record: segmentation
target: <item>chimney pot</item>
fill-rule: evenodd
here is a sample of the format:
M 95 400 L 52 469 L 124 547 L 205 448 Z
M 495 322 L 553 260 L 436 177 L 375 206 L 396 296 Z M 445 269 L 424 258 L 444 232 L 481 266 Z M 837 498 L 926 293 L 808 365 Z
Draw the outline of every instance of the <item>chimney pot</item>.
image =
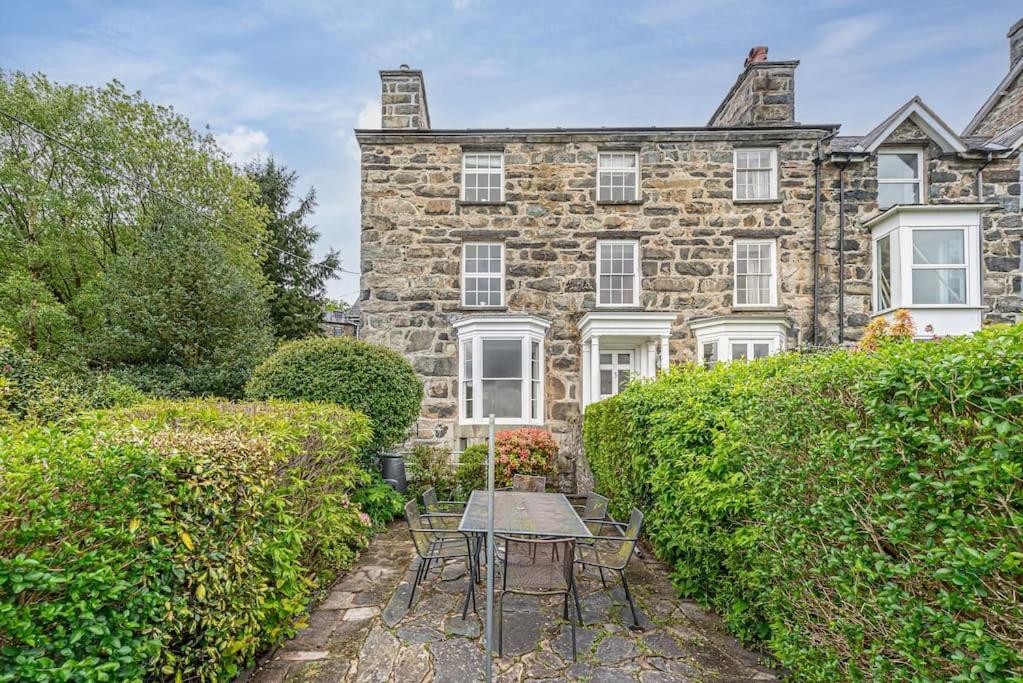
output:
M 745 67 L 747 68 L 753 64 L 767 61 L 768 50 L 768 46 L 756 46 L 751 48 L 745 62 Z
M 1010 58 L 1010 69 L 1014 67 L 1023 57 L 1023 17 L 1010 28 L 1007 34 L 1009 40 Z
M 409 65 L 407 64 L 401 64 L 399 68 L 400 68 L 401 71 L 409 71 L 410 69 Z

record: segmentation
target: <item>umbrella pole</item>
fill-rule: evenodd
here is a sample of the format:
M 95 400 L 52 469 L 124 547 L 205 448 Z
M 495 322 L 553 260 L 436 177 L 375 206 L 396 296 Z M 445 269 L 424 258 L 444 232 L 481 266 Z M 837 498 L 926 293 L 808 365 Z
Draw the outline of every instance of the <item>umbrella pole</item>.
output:
M 486 553 L 487 565 L 486 588 L 486 621 L 485 628 L 487 655 L 485 660 L 486 678 L 488 682 L 493 680 L 493 598 L 495 555 L 494 550 L 494 502 L 495 480 L 495 414 L 489 414 L 489 432 L 487 466 L 487 522 Z

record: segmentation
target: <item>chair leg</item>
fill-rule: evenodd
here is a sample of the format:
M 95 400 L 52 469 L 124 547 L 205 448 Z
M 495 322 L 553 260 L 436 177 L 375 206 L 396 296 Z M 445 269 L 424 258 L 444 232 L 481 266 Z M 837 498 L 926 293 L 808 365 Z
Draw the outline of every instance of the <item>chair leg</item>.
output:
M 503 600 L 505 593 L 502 591 L 498 599 L 499 625 L 499 657 L 503 657 Z
M 564 595 L 563 606 L 563 619 L 568 621 L 568 603 L 569 595 L 567 591 Z
M 635 626 L 638 628 L 639 624 L 636 610 L 625 573 L 624 569 L 619 570 L 625 594 L 629 604 Z
M 408 606 L 410 609 L 413 603 L 417 585 L 420 581 L 420 579 L 425 561 L 426 560 L 421 559 L 418 568 L 417 566 L 416 574 L 413 581 L 412 587 L 409 598 Z
M 572 590 L 576 611 L 576 616 L 580 626 L 583 625 L 580 604 L 577 587 L 573 580 Z
M 603 588 L 607 590 L 607 585 L 603 569 L 603 567 L 598 567 Z

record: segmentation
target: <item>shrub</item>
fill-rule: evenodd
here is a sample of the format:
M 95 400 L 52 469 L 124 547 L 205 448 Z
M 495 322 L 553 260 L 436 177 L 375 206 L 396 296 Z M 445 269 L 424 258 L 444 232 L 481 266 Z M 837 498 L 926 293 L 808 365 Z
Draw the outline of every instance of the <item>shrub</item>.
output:
M 459 499 L 467 500 L 472 491 L 486 489 L 487 483 L 487 471 L 486 464 L 488 452 L 488 447 L 486 443 L 471 445 L 464 449 L 460 456 L 459 463 L 455 473 L 455 477 Z
M 801 680 L 1016 680 L 1023 676 L 1023 608 L 1015 597 L 1023 577 L 1023 554 L 1019 549 L 1023 471 L 1023 326 L 989 328 L 971 337 L 914 343 L 879 338 L 872 353 L 839 351 L 815 356 L 785 355 L 752 363 L 722 365 L 709 371 L 691 366 L 675 369 L 653 382 L 630 385 L 622 394 L 586 409 L 584 443 L 599 489 L 611 495 L 616 511 L 636 504 L 647 512 L 647 531 L 658 554 L 672 564 L 679 589 L 720 611 L 731 629 L 747 640 L 761 640 Z
M 408 494 L 415 498 L 421 497 L 422 492 L 432 487 L 435 488 L 439 499 L 444 500 L 450 500 L 455 496 L 457 487 L 455 471 L 451 463 L 451 450 L 441 447 L 435 447 L 425 444 L 416 444 L 407 455 L 405 461 L 409 485 Z
M 352 502 L 368 515 L 377 528 L 403 514 L 405 499 L 388 484 L 379 473 L 375 471 L 363 472 L 359 487 L 351 497 Z
M 557 474 L 556 461 L 558 446 L 552 435 L 544 430 L 532 428 L 501 431 L 495 435 L 495 486 L 499 488 L 511 486 L 514 474 L 544 476 L 548 478 L 548 484 Z M 456 474 L 458 487 L 462 496 L 473 490 L 486 488 L 486 463 L 488 448 L 487 444 L 474 444 L 463 451 Z
M 410 364 L 399 354 L 384 347 L 348 338 L 314 338 L 287 343 L 256 369 L 246 388 L 247 396 L 256 399 L 272 398 L 330 402 L 361 411 L 370 418 L 373 429 L 372 452 L 378 452 L 405 440 L 409 429 L 419 416 L 423 387 Z
M 362 476 L 353 453 L 369 441 L 368 419 L 348 409 L 309 404 L 227 404 L 196 400 L 188 403 L 159 402 L 126 409 L 83 414 L 65 429 L 40 427 L 0 435 L 4 463 L 0 471 L 0 680 L 218 680 L 231 678 L 258 652 L 292 634 L 311 596 L 350 564 L 369 531 L 369 520 L 350 500 Z

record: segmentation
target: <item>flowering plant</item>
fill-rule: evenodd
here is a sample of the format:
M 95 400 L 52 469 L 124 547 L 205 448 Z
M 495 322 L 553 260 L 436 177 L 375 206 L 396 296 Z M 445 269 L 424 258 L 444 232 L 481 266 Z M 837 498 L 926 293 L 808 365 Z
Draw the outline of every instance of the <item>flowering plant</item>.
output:
M 495 438 L 495 481 L 497 486 L 511 486 L 513 476 L 517 474 L 546 476 L 549 480 L 557 474 L 555 461 L 559 448 L 557 443 L 550 432 L 534 427 L 498 432 Z

